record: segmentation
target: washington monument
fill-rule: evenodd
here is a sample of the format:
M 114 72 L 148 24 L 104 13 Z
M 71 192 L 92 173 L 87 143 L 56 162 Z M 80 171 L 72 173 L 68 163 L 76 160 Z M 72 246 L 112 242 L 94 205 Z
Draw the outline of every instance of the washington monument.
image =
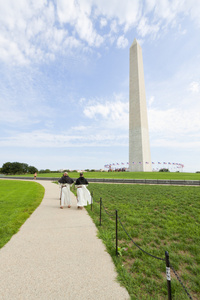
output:
M 150 150 L 149 135 L 147 114 L 146 99 L 145 90 L 144 75 L 143 66 L 142 49 L 135 38 L 130 48 L 130 58 L 129 91 L 129 170 L 134 172 L 139 171 L 152 171 L 151 157 Z

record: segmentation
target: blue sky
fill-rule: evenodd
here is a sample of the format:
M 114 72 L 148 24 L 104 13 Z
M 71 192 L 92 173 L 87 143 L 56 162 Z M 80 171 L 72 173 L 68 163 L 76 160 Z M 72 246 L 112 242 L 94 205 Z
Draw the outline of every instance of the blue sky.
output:
M 184 171 L 192 172 L 200 171 L 200 20 L 200 0 L 148 0 L 144 1 L 128 0 L 59 0 L 55 1 L 41 0 L 0 0 L 0 150 L 0 166 L 9 161 L 23 162 L 41 169 L 95 169 L 104 168 L 104 164 L 128 162 L 129 57 L 129 49 L 135 37 L 142 47 L 145 79 L 151 153 L 152 162 L 167 162 L 184 164 Z M 171 167 L 172 172 L 178 170 Z

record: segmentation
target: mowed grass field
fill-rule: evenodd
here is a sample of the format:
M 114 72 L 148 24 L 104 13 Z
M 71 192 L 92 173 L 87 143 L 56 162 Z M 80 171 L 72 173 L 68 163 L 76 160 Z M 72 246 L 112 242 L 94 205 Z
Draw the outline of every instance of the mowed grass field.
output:
M 123 179 L 151 179 L 182 180 L 200 180 L 200 173 L 196 173 L 172 172 L 85 172 L 84 175 L 87 178 L 96 178 Z M 42 177 L 60 178 L 63 174 L 64 173 L 38 173 L 37 178 Z M 69 172 L 69 176 L 73 178 L 77 178 L 79 177 L 79 173 L 75 172 Z M 22 175 L 15 175 L 18 176 L 32 177 L 35 175 L 31 174 L 26 174 Z
M 90 206 L 87 207 L 87 211 L 93 219 L 99 231 L 99 236 L 105 244 L 115 263 L 118 273 L 118 277 L 120 281 L 127 289 L 132 299 L 167 299 L 167 291 L 166 266 L 165 261 L 159 260 L 144 253 L 134 245 L 127 234 L 128 233 L 135 243 L 145 251 L 159 258 L 165 259 L 165 251 L 168 251 L 171 264 L 194 299 L 200 299 L 200 187 L 166 186 L 133 185 L 123 184 L 99 184 L 91 183 L 88 187 L 93 194 L 94 200 L 92 212 Z M 171 269 L 171 274 L 172 298 L 177 300 L 188 299 L 187 295 Z M 127 232 L 125 232 L 120 223 L 118 225 L 118 234 L 119 258 L 115 254 L 115 212 L 116 208 L 121 222 Z M 102 209 L 102 225 L 99 227 L 99 202 L 101 196 L 103 205 L 107 212 Z
M 26 220 L 38 206 L 41 202 L 43 198 L 44 194 L 44 187 L 39 184 L 35 182 L 29 182 L 13 180 L 0 180 L 0 241 L 0 248 L 2 247 L 9 241 L 13 234 L 15 234 Z

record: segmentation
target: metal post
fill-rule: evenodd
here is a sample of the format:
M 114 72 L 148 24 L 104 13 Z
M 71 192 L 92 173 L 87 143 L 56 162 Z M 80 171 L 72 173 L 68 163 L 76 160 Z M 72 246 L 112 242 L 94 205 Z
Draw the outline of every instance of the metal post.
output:
M 171 283 L 170 268 L 169 258 L 169 254 L 166 250 L 165 252 L 166 266 L 167 285 L 168 287 L 168 300 L 171 300 L 172 299 L 171 294 Z
M 118 212 L 116 209 L 116 256 L 118 256 Z
M 100 227 L 101 225 L 101 218 L 102 204 L 102 198 L 100 198 Z

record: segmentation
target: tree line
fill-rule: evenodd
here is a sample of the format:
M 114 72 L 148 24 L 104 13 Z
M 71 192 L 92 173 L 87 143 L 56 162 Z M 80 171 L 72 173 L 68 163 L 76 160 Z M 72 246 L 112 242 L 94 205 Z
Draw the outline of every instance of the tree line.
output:
M 35 174 L 33 173 L 38 172 L 38 170 L 37 168 L 33 166 L 29 166 L 29 165 L 25 163 L 13 162 L 8 162 L 4 163 L 1 169 L 1 173 L 8 175 L 23 174 L 29 173 L 31 174 Z
M 57 171 L 52 171 L 49 169 L 43 169 L 39 170 L 35 167 L 33 166 L 29 166 L 29 165 L 25 163 L 13 162 L 7 162 L 3 164 L 3 165 L 0 169 L 0 173 L 7 175 L 25 174 L 29 173 L 30 174 L 34 174 L 35 172 L 40 173 L 61 173 L 61 171 L 55 170 Z M 63 172 L 71 172 L 71 171 L 72 170 L 63 170 Z M 76 172 L 78 171 L 74 170 L 72 172 Z

